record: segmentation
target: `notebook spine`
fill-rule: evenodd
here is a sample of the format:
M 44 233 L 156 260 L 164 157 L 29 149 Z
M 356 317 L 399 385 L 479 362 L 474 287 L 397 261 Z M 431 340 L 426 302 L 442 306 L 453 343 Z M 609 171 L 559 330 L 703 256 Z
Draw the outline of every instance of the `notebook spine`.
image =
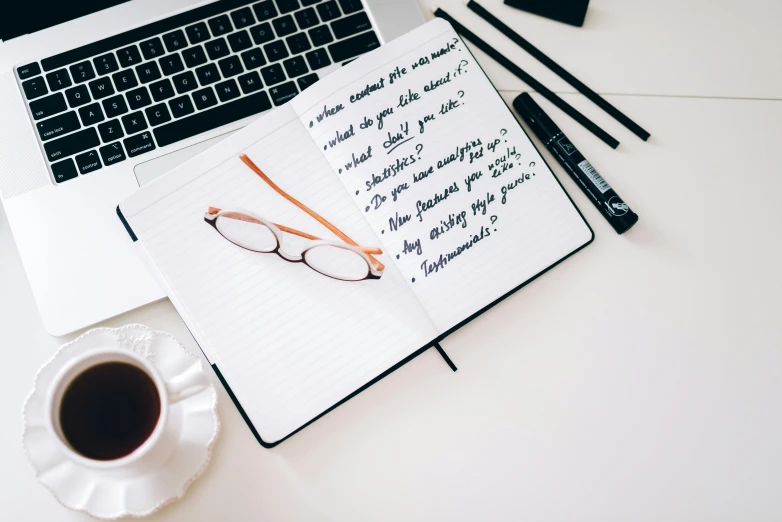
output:
M 116 208 L 116 212 L 119 218 L 126 230 L 133 242 L 137 242 L 139 240 L 135 234 L 127 221 L 124 216 L 118 204 Z

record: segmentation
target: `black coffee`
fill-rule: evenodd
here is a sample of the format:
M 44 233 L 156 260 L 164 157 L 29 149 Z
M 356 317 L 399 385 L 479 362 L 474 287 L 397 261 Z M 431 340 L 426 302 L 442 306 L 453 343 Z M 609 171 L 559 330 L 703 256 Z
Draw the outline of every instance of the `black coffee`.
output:
M 70 384 L 64 394 L 60 409 L 60 424 L 64 437 L 75 451 L 88 458 L 99 460 L 112 460 L 128 455 L 149 438 L 159 419 L 161 406 L 159 394 L 154 382 L 144 371 L 130 364 L 118 362 L 109 362 L 94 366 L 79 374 Z

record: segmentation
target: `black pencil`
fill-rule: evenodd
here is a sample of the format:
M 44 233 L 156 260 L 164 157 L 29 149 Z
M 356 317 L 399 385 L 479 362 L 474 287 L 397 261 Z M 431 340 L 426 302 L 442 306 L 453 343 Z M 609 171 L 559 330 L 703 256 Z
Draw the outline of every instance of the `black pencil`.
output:
M 459 35 L 465 38 L 531 87 L 611 147 L 615 148 L 619 145 L 618 141 L 562 99 L 485 42 L 439 7 L 434 13 L 437 17 L 447 20 L 454 28 Z
M 467 4 L 469 8 L 509 38 L 543 64 L 563 79 L 598 106 L 643 140 L 645 141 L 650 137 L 649 133 L 587 86 L 580 81 L 516 32 L 484 8 L 474 0 L 470 0 Z

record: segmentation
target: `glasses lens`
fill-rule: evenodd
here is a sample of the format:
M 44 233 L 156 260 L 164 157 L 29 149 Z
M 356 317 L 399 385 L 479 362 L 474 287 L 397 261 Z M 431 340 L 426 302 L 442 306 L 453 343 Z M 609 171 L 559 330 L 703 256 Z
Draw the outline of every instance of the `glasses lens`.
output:
M 273 252 L 277 247 L 277 238 L 269 228 L 261 223 L 250 221 L 252 219 L 242 214 L 232 213 L 228 213 L 218 216 L 216 222 L 216 226 L 219 231 L 225 238 L 234 243 L 247 249 L 259 252 Z
M 320 245 L 309 249 L 304 253 L 304 257 L 308 265 L 317 271 L 327 276 L 348 281 L 355 281 L 364 279 L 369 274 L 369 268 L 367 263 L 364 258 L 355 251 L 330 245 Z

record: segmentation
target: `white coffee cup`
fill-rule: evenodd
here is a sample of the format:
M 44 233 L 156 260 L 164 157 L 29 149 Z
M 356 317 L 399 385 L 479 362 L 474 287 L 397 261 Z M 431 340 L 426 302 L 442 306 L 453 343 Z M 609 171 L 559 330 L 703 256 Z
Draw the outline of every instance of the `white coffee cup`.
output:
M 97 349 L 84 354 L 70 362 L 57 374 L 48 390 L 46 404 L 45 422 L 60 450 L 77 464 L 106 471 L 116 470 L 118 476 L 127 476 L 144 472 L 157 467 L 172 454 L 176 442 L 167 428 L 170 422 L 171 406 L 200 392 L 211 385 L 205 373 L 195 366 L 171 380 L 164 381 L 157 369 L 145 358 L 130 350 L 106 349 Z M 123 363 L 136 367 L 145 373 L 155 385 L 160 402 L 159 416 L 152 432 L 141 444 L 128 454 L 112 460 L 97 460 L 83 455 L 74 449 L 64 434 L 60 421 L 60 411 L 64 395 L 73 381 L 84 372 L 99 365 L 108 363 Z

